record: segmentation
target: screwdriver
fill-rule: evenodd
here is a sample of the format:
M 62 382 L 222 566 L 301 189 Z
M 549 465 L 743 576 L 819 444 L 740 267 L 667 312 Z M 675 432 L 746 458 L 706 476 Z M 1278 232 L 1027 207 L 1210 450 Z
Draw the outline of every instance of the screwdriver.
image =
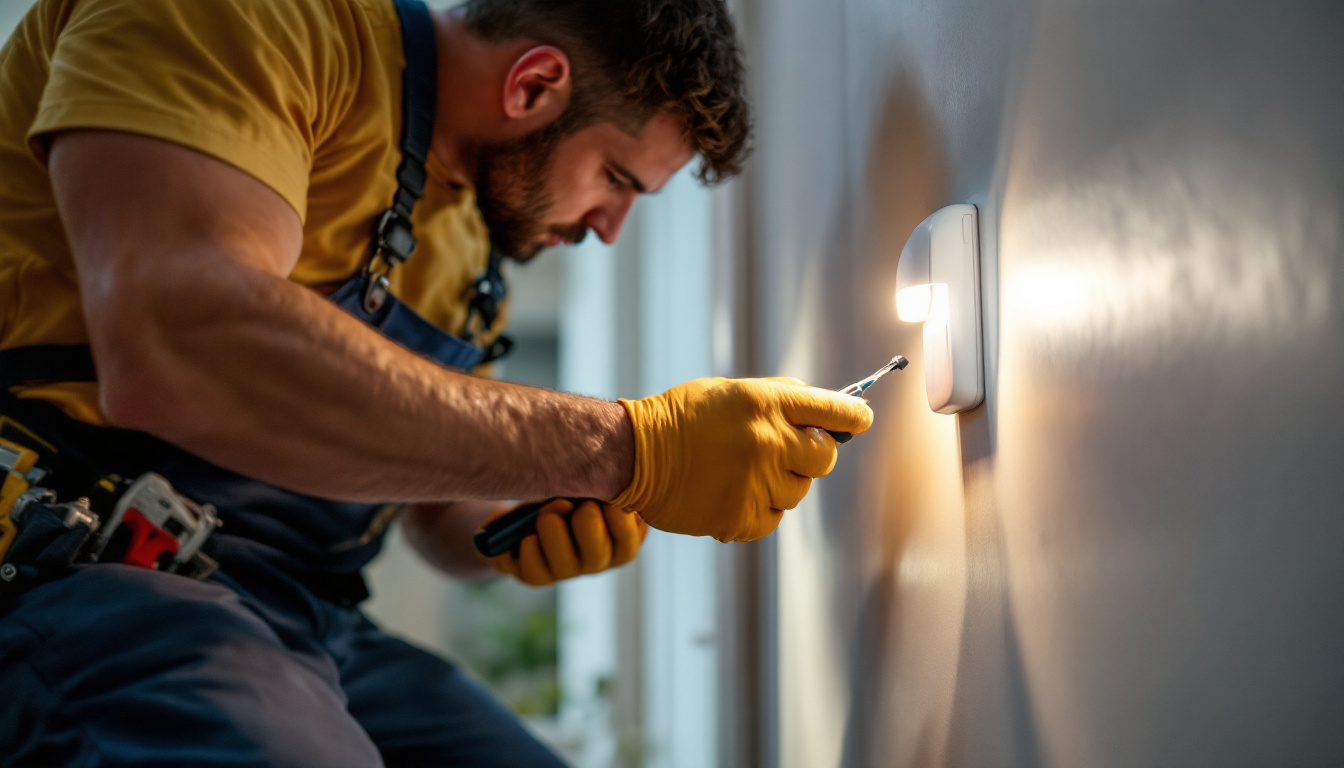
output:
M 491 558 L 514 550 L 522 540 L 536 531 L 536 521 L 542 507 L 554 500 L 555 498 L 523 504 L 486 524 L 473 535 L 473 542 L 476 548 L 482 555 Z
M 889 362 L 867 377 L 838 390 L 842 394 L 857 396 L 863 393 L 878 380 L 889 372 L 904 369 L 908 364 L 908 360 L 902 356 L 896 355 Z M 848 442 L 853 437 L 852 433 L 840 431 L 825 430 L 840 444 Z
M 554 498 L 541 501 L 524 504 L 490 522 L 474 534 L 473 542 L 477 550 L 485 556 L 492 558 L 513 550 L 525 538 L 536 531 L 536 520 L 540 510 Z M 909 361 L 902 356 L 897 355 L 889 362 L 869 376 L 839 390 L 843 394 L 859 396 L 885 374 L 894 370 L 904 369 Z M 845 443 L 854 437 L 850 432 L 826 430 L 838 443 Z

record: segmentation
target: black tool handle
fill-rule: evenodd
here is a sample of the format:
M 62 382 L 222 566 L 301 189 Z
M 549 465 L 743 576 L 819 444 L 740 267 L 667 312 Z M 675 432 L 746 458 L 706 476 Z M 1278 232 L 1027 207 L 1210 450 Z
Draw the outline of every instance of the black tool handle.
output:
M 844 444 L 853 438 L 853 434 L 849 432 L 826 430 L 827 433 L 839 444 Z
M 492 558 L 515 549 L 521 541 L 536 530 L 536 522 L 540 509 L 555 499 L 549 499 L 520 505 L 509 512 L 491 521 L 473 535 L 473 543 L 478 551 L 485 556 Z

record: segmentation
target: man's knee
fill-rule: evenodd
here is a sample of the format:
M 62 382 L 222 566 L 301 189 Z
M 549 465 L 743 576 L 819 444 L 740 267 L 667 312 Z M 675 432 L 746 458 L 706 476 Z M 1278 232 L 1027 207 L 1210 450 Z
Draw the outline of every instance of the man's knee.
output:
M 375 747 L 347 711 L 334 668 L 326 657 L 286 646 L 272 629 L 226 588 L 136 569 L 96 566 L 33 591 L 0 621 L 0 676 L 9 701 L 0 728 L 23 721 L 31 731 L 21 743 L 19 733 L 0 734 L 1 762 L 70 744 L 110 765 L 231 765 L 356 766 L 381 764 Z

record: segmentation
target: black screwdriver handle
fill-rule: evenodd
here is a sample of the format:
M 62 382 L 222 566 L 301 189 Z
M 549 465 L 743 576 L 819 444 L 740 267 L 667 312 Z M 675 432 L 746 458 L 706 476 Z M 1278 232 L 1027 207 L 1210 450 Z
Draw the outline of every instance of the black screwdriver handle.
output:
M 536 521 L 540 510 L 555 498 L 520 505 L 509 512 L 491 521 L 474 534 L 473 542 L 477 550 L 485 556 L 491 558 L 514 550 L 524 538 L 536 531 Z
M 849 441 L 853 438 L 853 434 L 849 432 L 826 430 L 827 433 L 839 444 L 843 444 Z

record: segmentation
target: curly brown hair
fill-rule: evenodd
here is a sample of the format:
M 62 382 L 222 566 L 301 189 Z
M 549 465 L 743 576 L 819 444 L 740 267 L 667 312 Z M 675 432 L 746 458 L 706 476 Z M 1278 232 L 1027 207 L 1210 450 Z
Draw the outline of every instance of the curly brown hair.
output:
M 465 22 L 476 36 L 493 41 L 526 38 L 557 46 L 570 57 L 573 88 L 570 105 L 560 120 L 564 131 L 572 131 L 600 120 L 611 120 L 634 134 L 655 114 L 667 110 L 683 118 L 686 137 L 702 159 L 697 174 L 703 183 L 714 184 L 740 173 L 748 151 L 753 118 L 746 92 L 746 72 L 734 25 L 723 0 L 469 0 L 463 6 Z

